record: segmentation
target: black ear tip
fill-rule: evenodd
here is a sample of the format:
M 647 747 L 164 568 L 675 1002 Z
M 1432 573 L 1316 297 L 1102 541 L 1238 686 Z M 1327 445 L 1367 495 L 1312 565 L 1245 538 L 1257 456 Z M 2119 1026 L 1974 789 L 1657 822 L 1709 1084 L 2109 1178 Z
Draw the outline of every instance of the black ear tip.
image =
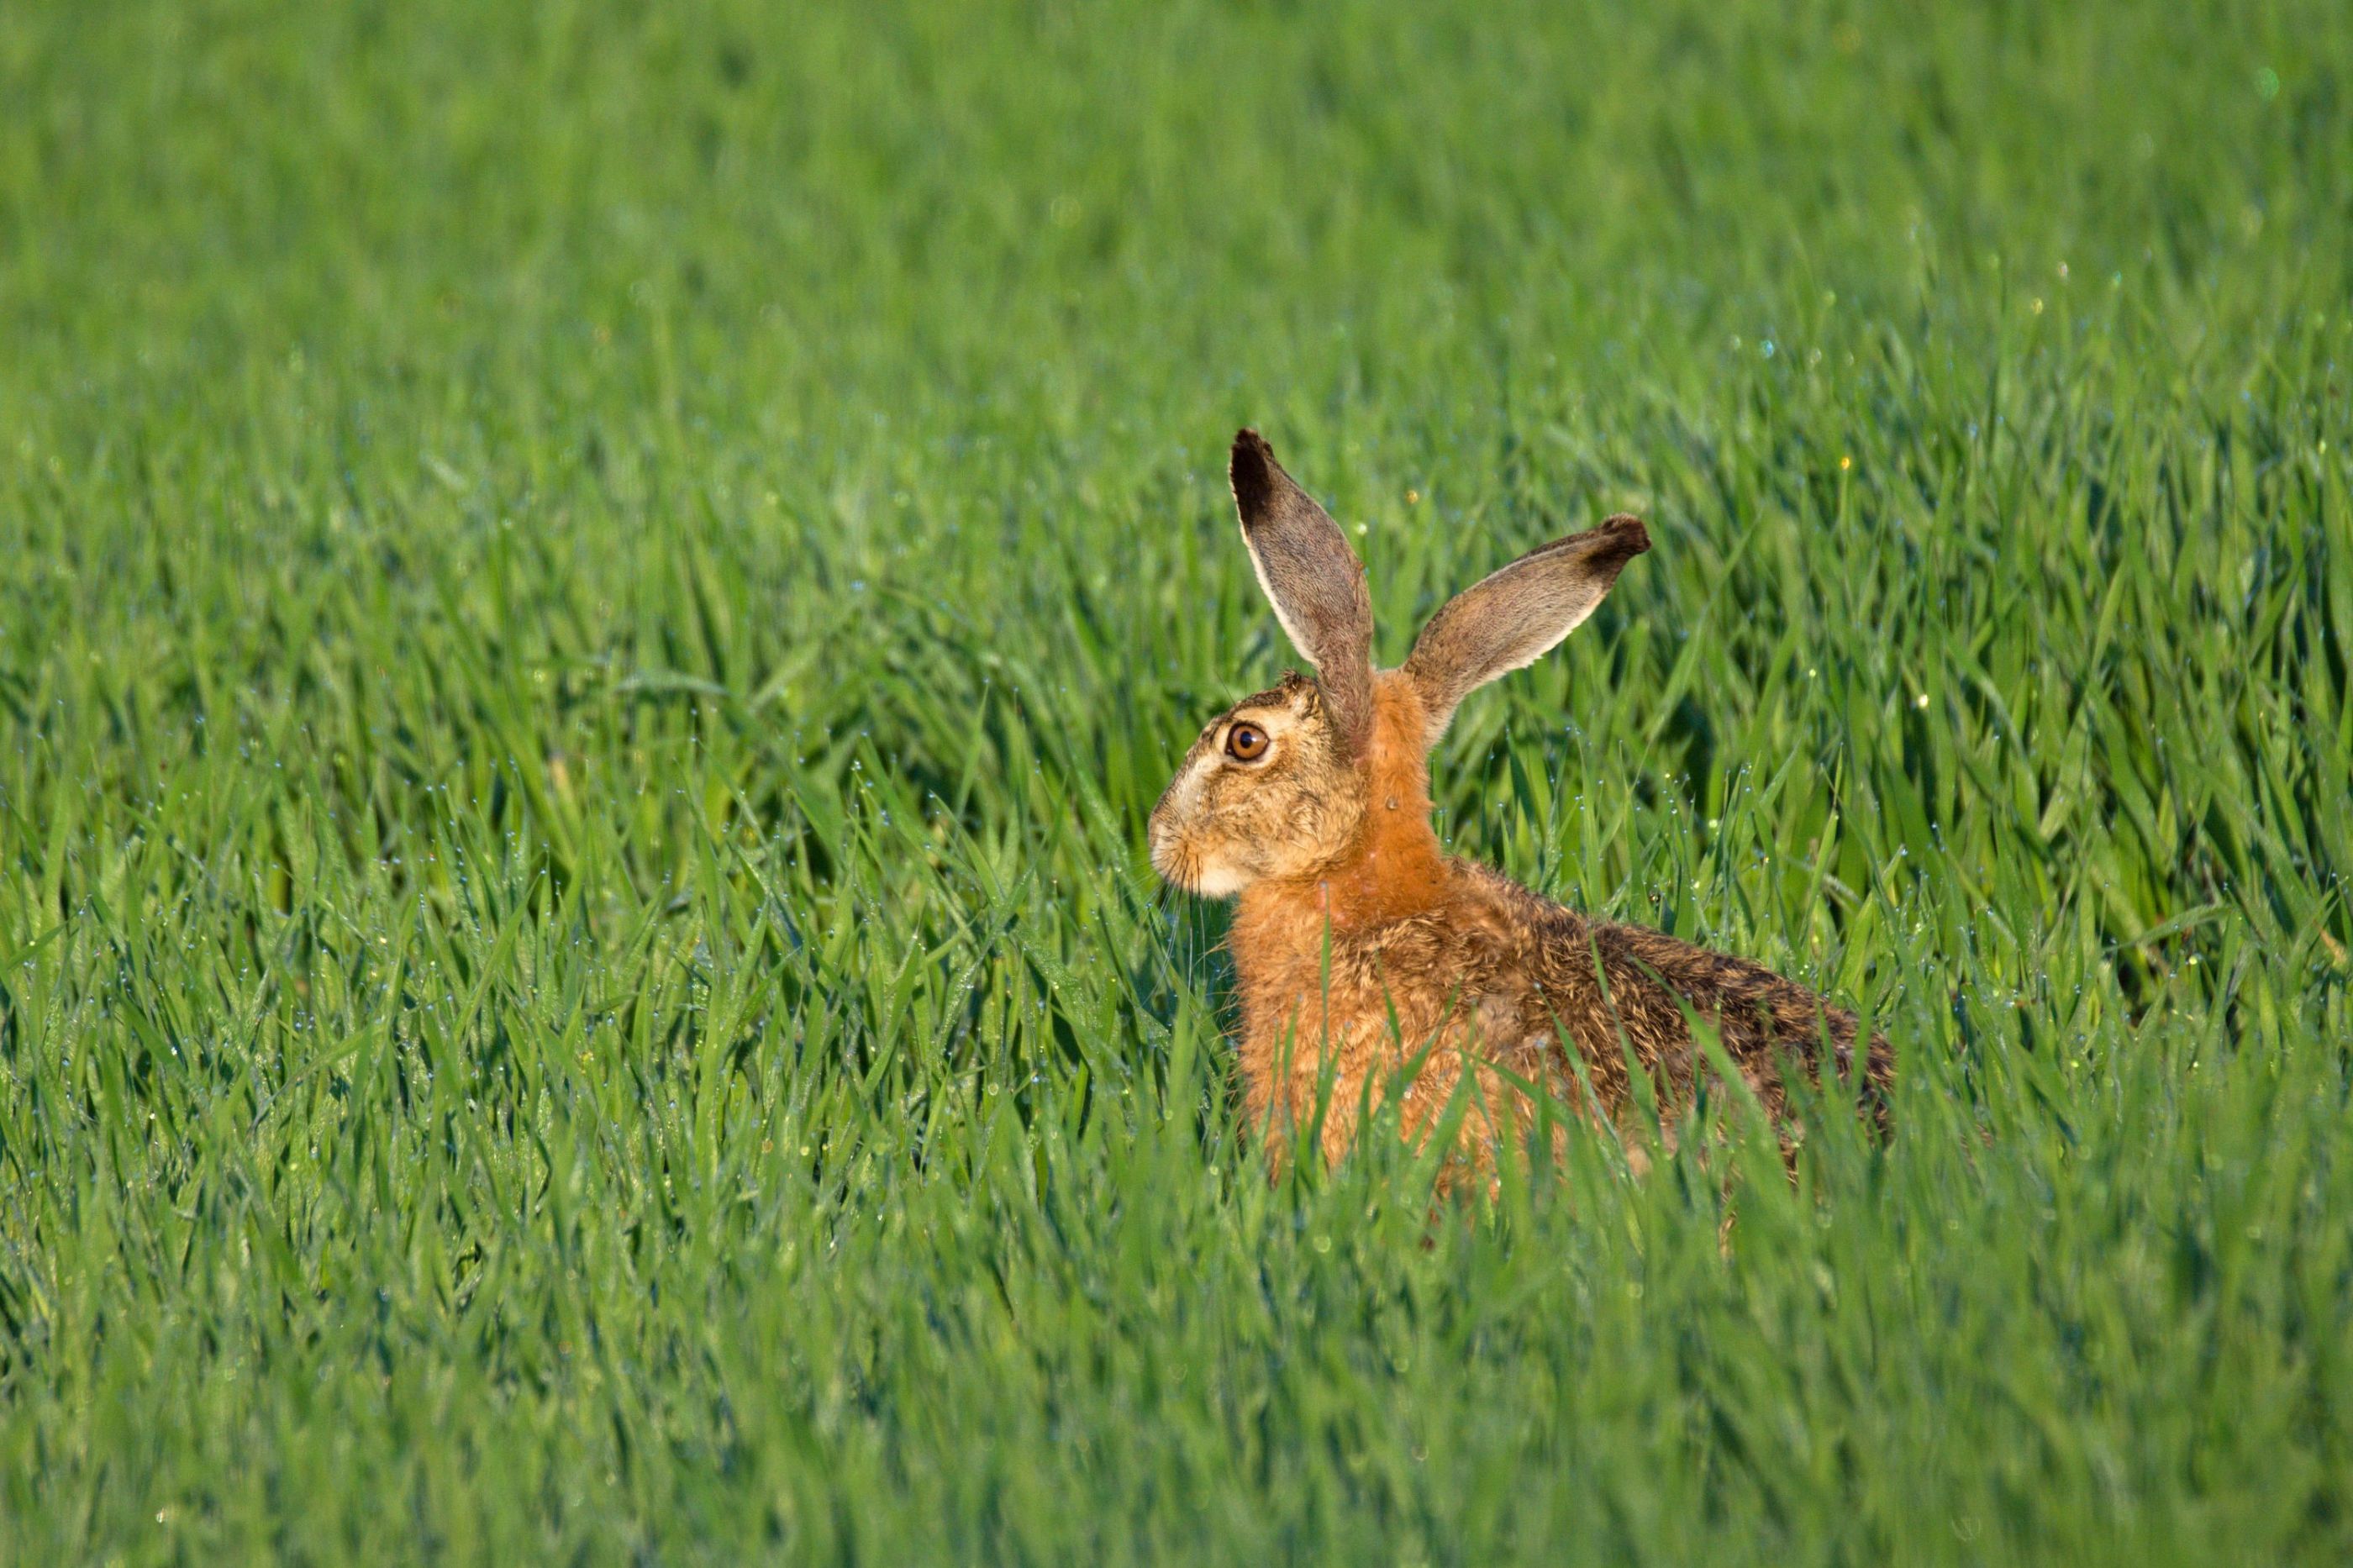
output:
M 1651 545 L 1646 526 L 1640 518 L 1628 514 L 1617 514 L 1605 519 L 1597 531 L 1609 535 L 1615 553 L 1622 559 L 1648 552 Z
M 1245 426 L 1235 435 L 1229 463 L 1229 479 L 1237 502 L 1246 516 L 1254 514 L 1265 505 L 1273 489 L 1274 458 L 1270 446 L 1257 431 Z

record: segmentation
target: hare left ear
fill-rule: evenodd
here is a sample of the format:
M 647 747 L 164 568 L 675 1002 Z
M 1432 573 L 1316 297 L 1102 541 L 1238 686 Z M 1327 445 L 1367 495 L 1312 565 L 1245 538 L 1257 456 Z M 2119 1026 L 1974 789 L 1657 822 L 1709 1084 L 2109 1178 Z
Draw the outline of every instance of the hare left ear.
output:
M 1403 669 L 1420 695 L 1427 716 L 1426 744 L 1436 744 L 1462 698 L 1477 687 L 1531 663 L 1558 644 L 1600 604 L 1627 560 L 1651 548 L 1646 528 L 1638 518 L 1622 514 L 1610 517 L 1595 528 L 1546 544 L 1510 563 L 1450 600 L 1427 624 Z
M 1253 429 L 1240 430 L 1232 446 L 1229 476 L 1243 533 L 1261 587 L 1294 647 L 1316 668 L 1318 689 L 1328 716 L 1353 752 L 1363 751 L 1372 726 L 1371 608 L 1364 569 L 1335 522 L 1278 464 L 1268 443 Z

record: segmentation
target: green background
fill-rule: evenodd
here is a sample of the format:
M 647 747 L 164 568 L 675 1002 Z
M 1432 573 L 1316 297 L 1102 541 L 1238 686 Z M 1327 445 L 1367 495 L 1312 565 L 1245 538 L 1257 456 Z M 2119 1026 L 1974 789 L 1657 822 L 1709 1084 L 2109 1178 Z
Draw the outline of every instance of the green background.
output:
M 2353 1552 L 2352 717 L 2353 31 L 2336 5 L 1137 5 L 1129 6 L 79 4 L 0 5 L 0 1560 L 30 1563 L 412 1562 L 2273 1563 Z M 1548 894 L 1757 957 L 1864 1007 L 1897 1043 L 1894 1143 L 1825 1114 L 1789 1184 L 1740 1105 L 1709 1104 L 1741 1150 L 1727 1240 L 1725 1170 L 1669 1160 L 1640 1182 L 1599 1138 L 1477 1207 L 1430 1207 L 1428 1172 L 1394 1149 L 1270 1184 L 1231 1098 L 1221 914 L 1154 889 L 1142 820 L 1202 720 L 1293 663 L 1238 547 L 1221 461 L 1249 421 L 1359 537 L 1389 660 L 1444 595 L 1522 549 L 1627 509 L 1657 542 L 1561 653 L 1470 703 L 1436 761 L 1443 831 Z

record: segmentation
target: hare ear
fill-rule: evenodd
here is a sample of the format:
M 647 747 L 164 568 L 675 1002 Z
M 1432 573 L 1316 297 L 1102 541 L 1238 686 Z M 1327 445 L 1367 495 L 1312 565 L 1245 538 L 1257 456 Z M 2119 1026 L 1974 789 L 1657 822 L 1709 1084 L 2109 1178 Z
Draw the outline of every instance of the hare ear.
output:
M 1372 617 L 1364 569 L 1335 521 L 1278 464 L 1268 443 L 1253 429 L 1240 430 L 1232 447 L 1229 473 L 1244 535 L 1261 585 L 1293 645 L 1314 666 L 1325 710 L 1352 749 L 1361 749 L 1370 734 L 1373 709 L 1370 651 Z
M 1404 668 L 1423 702 L 1427 716 L 1427 744 L 1441 737 L 1460 700 L 1472 689 L 1509 671 L 1525 667 L 1557 645 L 1599 605 L 1628 559 L 1651 548 L 1646 528 L 1637 517 L 1617 514 L 1588 531 L 1556 541 L 1523 556 L 1452 598 L 1427 624 Z

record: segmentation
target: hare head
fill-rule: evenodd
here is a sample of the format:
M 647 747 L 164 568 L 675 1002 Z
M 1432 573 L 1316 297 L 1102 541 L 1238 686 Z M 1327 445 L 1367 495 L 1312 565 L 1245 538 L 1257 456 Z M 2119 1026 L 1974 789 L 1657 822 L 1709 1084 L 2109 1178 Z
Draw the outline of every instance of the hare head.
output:
M 1593 612 L 1628 559 L 1650 548 L 1643 523 L 1622 514 L 1526 554 L 1453 598 L 1426 625 L 1404 666 L 1377 672 L 1371 662 L 1372 613 L 1363 568 L 1336 523 L 1286 474 L 1257 431 L 1242 429 L 1232 445 L 1229 475 L 1246 545 L 1262 588 L 1291 642 L 1316 671 L 1313 682 L 1292 673 L 1278 687 L 1242 700 L 1203 730 L 1151 816 L 1149 837 L 1154 868 L 1170 883 L 1207 897 L 1230 896 L 1261 880 L 1324 879 L 1366 851 L 1388 826 L 1428 837 L 1427 757 L 1463 697 L 1480 685 L 1539 658 Z

